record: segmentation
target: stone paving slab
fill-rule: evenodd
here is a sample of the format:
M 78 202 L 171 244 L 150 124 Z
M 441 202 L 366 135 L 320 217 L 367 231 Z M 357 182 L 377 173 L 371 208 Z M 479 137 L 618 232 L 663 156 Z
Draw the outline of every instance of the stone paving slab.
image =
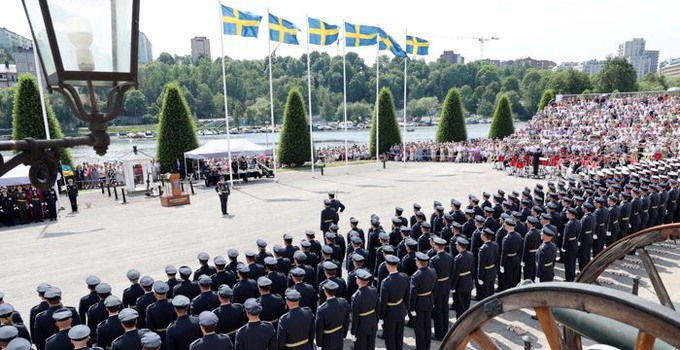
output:
M 353 216 L 359 219 L 359 226 L 367 230 L 370 215 L 376 213 L 388 227 L 395 205 L 403 206 L 410 217 L 413 202 L 420 203 L 427 214 L 431 213 L 433 200 L 439 200 L 447 207 L 450 200 L 455 197 L 465 203 L 469 193 L 480 197 L 483 191 L 494 192 L 498 189 L 521 191 L 525 186 L 533 188 L 537 180 L 511 177 L 492 169 L 488 164 L 416 163 L 387 163 L 387 170 L 370 164 L 325 169 L 325 176 L 307 171 L 281 171 L 277 180 L 269 179 L 251 182 L 234 188 L 229 199 L 229 216 L 221 216 L 218 197 L 213 188 L 197 185 L 190 205 L 171 208 L 161 207 L 159 199 L 136 195 L 128 196 L 128 203 L 123 205 L 97 190 L 83 191 L 79 197 L 80 213 L 66 214 L 68 210 L 62 211 L 59 222 L 0 229 L 0 246 L 3 250 L 0 272 L 0 289 L 6 293 L 5 300 L 13 305 L 27 317 L 30 307 L 38 302 L 34 289 L 40 282 L 47 282 L 62 288 L 65 304 L 77 306 L 78 299 L 87 292 L 84 279 L 93 273 L 112 285 L 114 294 L 120 295 L 127 284 L 125 273 L 129 268 L 136 268 L 152 277 L 166 279 L 163 270 L 167 264 L 197 266 L 196 254 L 204 250 L 212 256 L 225 255 L 228 248 L 235 248 L 242 252 L 255 247 L 255 239 L 262 238 L 269 242 L 269 251 L 274 244 L 281 244 L 283 233 L 291 233 L 298 244 L 306 229 L 319 230 L 319 215 L 328 191 L 338 191 L 338 198 L 348 207 L 340 216 L 340 232 L 345 233 L 349 227 L 348 220 Z M 538 324 L 525 314 L 493 322 L 490 328 L 493 337 L 503 343 L 502 348 L 521 349 L 521 336 L 506 330 L 507 323 L 518 322 L 532 333 L 537 333 Z M 411 328 L 406 330 L 405 349 L 414 348 L 415 342 Z M 62 196 L 62 207 L 69 207 L 67 198 Z M 678 287 L 670 294 L 678 300 Z M 345 348 L 350 349 L 351 342 L 347 339 Z M 438 348 L 439 342 L 433 342 L 432 348 Z M 378 348 L 384 345 L 378 340 Z

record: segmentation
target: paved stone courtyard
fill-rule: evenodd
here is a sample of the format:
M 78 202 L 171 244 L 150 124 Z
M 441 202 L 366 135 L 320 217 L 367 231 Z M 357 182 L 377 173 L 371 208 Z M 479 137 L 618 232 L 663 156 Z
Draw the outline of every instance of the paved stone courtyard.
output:
M 196 255 L 203 250 L 213 256 L 226 254 L 227 249 L 233 247 L 241 251 L 255 248 L 255 239 L 262 238 L 269 242 L 269 248 L 282 242 L 283 233 L 293 234 L 296 243 L 303 238 L 305 229 L 319 230 L 319 215 L 328 191 L 338 191 L 338 197 L 348 209 L 340 215 L 340 231 L 344 234 L 349 226 L 348 219 L 353 216 L 360 220 L 359 226 L 367 230 L 370 215 L 374 213 L 380 216 L 383 225 L 388 225 L 395 205 L 403 206 L 411 216 L 412 202 L 420 203 L 426 213 L 432 212 L 432 202 L 437 199 L 447 206 L 452 197 L 466 202 L 468 194 L 481 195 L 482 191 L 494 192 L 500 188 L 508 191 L 534 187 L 536 180 L 511 177 L 492 169 L 488 164 L 416 163 L 387 163 L 387 169 L 370 164 L 325 169 L 325 176 L 307 171 L 280 171 L 277 182 L 270 179 L 251 182 L 233 189 L 229 202 L 230 216 L 224 217 L 220 213 L 218 196 L 212 187 L 196 186 L 191 205 L 171 208 L 161 207 L 159 199 L 136 195 L 128 195 L 128 203 L 124 205 L 96 190 L 81 192 L 79 199 L 80 213 L 68 214 L 69 210 L 62 211 L 58 223 L 33 224 L 0 230 L 0 245 L 3 249 L 0 289 L 6 293 L 5 300 L 13 305 L 27 318 L 30 307 L 38 302 L 34 287 L 43 281 L 62 288 L 65 304 L 76 305 L 80 297 L 86 293 L 85 277 L 93 273 L 112 285 L 114 294 L 120 295 L 127 284 L 125 273 L 129 268 L 136 268 L 154 278 L 165 279 L 163 269 L 167 264 L 197 266 Z M 491 322 L 487 329 L 504 349 L 522 349 L 521 335 L 507 330 L 507 325 L 516 324 L 540 338 L 538 323 L 529 318 L 529 313 L 516 313 L 506 319 Z M 665 279 L 673 300 L 680 300 L 680 279 Z M 677 269 L 676 259 L 671 259 L 661 271 L 663 278 Z M 414 349 L 415 340 L 411 329 L 406 329 L 405 349 Z M 650 286 L 643 283 L 640 294 L 650 298 Z M 623 288 L 631 284 L 624 279 L 617 283 Z M 67 197 L 62 197 L 62 207 L 69 207 Z M 350 349 L 351 341 L 347 340 L 345 348 Z M 439 342 L 433 342 L 432 347 L 437 349 Z M 384 345 L 378 340 L 379 349 Z

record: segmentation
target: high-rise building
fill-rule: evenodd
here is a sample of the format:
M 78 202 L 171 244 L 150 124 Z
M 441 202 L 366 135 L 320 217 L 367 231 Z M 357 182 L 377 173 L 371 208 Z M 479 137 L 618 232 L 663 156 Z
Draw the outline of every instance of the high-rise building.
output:
M 661 63 L 660 68 L 660 74 L 665 77 L 670 78 L 680 77 L 680 58 L 676 58 L 674 59 L 670 59 L 665 61 Z
M 13 52 L 20 49 L 30 50 L 33 45 L 31 40 L 13 32 L 1 26 L 0 31 L 0 48 L 1 48 L 8 52 Z
M 210 46 L 210 42 L 208 38 L 204 37 L 195 37 L 191 39 L 191 53 L 192 61 L 195 62 L 197 61 L 199 57 L 204 56 L 211 60 Z
M 578 64 L 574 67 L 575 70 L 583 72 L 589 75 L 593 75 L 599 73 L 603 68 L 605 61 L 601 60 L 592 59 L 592 60 L 582 62 Z
M 33 50 L 16 50 L 12 55 L 16 65 L 16 72 L 18 76 L 24 73 L 30 73 L 34 75 L 36 74 L 34 55 Z
M 635 38 L 631 40 L 620 43 L 618 51 L 618 56 L 626 58 L 631 65 L 635 68 L 638 79 L 642 79 L 646 75 L 650 73 L 656 73 L 658 69 L 659 57 L 659 50 L 645 50 L 646 42 L 643 38 Z
M 152 45 L 144 33 L 140 31 L 139 34 L 138 57 L 138 63 L 146 64 L 153 61 Z
M 454 64 L 459 63 L 463 64 L 466 62 L 465 61 L 464 57 L 459 54 L 457 54 L 452 50 L 447 50 L 449 51 L 444 51 L 440 57 L 440 59 L 441 59 L 451 64 Z

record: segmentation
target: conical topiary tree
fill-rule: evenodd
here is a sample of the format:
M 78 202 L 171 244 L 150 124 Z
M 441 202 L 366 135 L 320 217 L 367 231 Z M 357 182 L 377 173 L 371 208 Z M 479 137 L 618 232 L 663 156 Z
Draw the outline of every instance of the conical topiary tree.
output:
M 380 90 L 379 99 L 379 145 L 378 149 L 380 153 L 388 152 L 391 146 L 401 143 L 401 136 L 396 117 L 395 109 L 392 94 L 388 88 L 384 88 Z M 376 115 L 374 110 L 370 135 L 369 150 L 369 155 L 375 155 L 376 151 Z
M 179 84 L 176 82 L 171 82 L 165 86 L 161 111 L 159 117 L 159 131 L 157 143 L 157 160 L 160 164 L 161 173 L 178 171 L 177 163 L 179 162 L 180 173 L 185 174 L 187 169 L 184 169 L 183 153 L 198 147 L 198 142 L 195 124 L 191 116 L 190 110 L 187 103 L 182 94 Z
M 15 90 L 12 113 L 13 117 L 12 124 L 12 140 L 18 140 L 29 137 L 36 139 L 46 139 L 42 110 L 40 100 L 40 95 L 36 79 L 33 75 L 27 73 L 20 76 Z M 64 136 L 58 121 L 55 116 L 48 98 L 45 99 L 49 131 L 52 139 L 60 138 Z M 69 149 L 60 149 L 60 163 L 73 166 L 73 161 Z
M 436 134 L 436 142 L 467 141 L 467 134 L 463 111 L 460 94 L 457 88 L 452 88 L 449 91 L 444 102 L 442 109 L 438 127 Z
M 514 125 L 512 113 L 509 101 L 506 95 L 504 93 L 499 100 L 494 113 L 488 136 L 492 139 L 502 139 L 514 133 Z
M 550 102 L 551 101 L 555 99 L 555 95 L 552 89 L 546 89 L 543 94 L 537 109 L 537 113 L 540 113 Z
M 300 165 L 311 159 L 310 150 L 310 141 L 309 126 L 302 96 L 298 88 L 294 88 L 289 91 L 284 112 L 283 126 L 281 130 L 278 152 L 278 160 L 280 164 L 290 164 L 295 166 Z

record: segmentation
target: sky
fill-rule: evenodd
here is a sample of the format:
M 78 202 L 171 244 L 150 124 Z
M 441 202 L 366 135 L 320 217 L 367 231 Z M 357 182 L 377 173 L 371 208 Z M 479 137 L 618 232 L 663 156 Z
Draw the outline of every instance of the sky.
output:
M 406 1 L 402 0 L 345 0 L 339 1 L 317 0 L 230 0 L 221 3 L 239 10 L 252 12 L 263 16 L 258 39 L 224 36 L 224 50 L 226 55 L 238 59 L 261 59 L 267 56 L 267 8 L 273 14 L 291 21 L 303 30 L 298 36 L 300 46 L 282 44 L 277 51 L 277 55 L 298 57 L 306 52 L 306 15 L 340 26 L 343 20 L 356 24 L 378 25 L 404 46 L 405 32 L 431 41 L 430 54 L 425 59 L 436 60 L 444 50 L 453 50 L 466 58 L 466 62 L 480 58 L 480 45 L 477 40 L 456 38 L 464 37 L 497 36 L 500 40 L 484 43 L 484 58 L 505 60 L 529 57 L 560 62 L 599 59 L 616 54 L 619 43 L 634 38 L 646 38 L 647 50 L 660 50 L 660 61 L 680 57 L 680 27 L 676 22 L 680 7 L 680 1 L 666 0 L 626 1 L 600 0 L 480 0 L 471 1 L 437 0 Z M 146 34 L 152 44 L 154 59 L 164 52 L 180 55 L 190 54 L 190 39 L 199 35 L 210 38 L 212 59 L 219 57 L 221 26 L 218 0 L 141 0 L 140 30 Z M 0 25 L 30 38 L 30 30 L 20 0 L 1 0 Z M 347 49 L 358 53 L 366 60 L 375 60 L 376 47 Z M 325 47 L 311 45 L 310 50 L 324 51 L 332 55 L 343 53 L 337 45 Z M 92 0 L 56 0 L 72 2 Z

